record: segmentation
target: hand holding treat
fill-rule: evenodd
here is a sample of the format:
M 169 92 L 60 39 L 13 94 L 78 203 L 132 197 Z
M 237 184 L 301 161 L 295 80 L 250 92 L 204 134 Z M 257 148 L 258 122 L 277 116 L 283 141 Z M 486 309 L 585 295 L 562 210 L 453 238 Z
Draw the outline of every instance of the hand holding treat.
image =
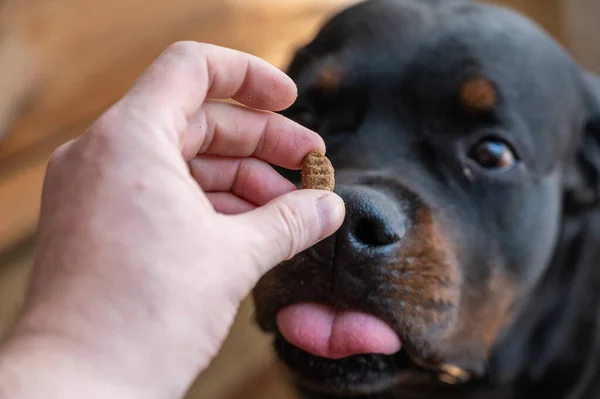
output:
M 336 194 L 300 189 L 277 173 L 269 164 L 299 170 L 306 153 L 326 150 L 322 139 L 315 133 L 273 112 L 286 108 L 295 101 L 297 90 L 290 77 L 256 57 L 219 47 L 190 42 L 172 45 L 142 76 L 131 91 L 105 113 L 81 137 L 58 149 L 50 161 L 44 185 L 41 218 L 31 287 L 22 316 L 0 350 L 0 392 L 14 399 L 39 397 L 84 398 L 180 398 L 197 375 L 218 351 L 241 303 L 261 276 L 273 267 L 335 232 L 344 218 L 344 203 Z M 247 107 L 213 101 L 232 97 Z

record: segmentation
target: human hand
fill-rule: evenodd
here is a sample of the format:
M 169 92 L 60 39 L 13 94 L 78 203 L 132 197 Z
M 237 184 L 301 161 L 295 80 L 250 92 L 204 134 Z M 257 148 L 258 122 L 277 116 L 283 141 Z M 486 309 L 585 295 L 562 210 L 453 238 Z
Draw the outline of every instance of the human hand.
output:
M 28 384 L 35 386 L 35 377 L 49 377 L 43 365 L 54 364 L 46 397 L 117 397 L 172 398 L 182 396 L 199 371 L 205 368 L 223 343 L 240 303 L 261 276 L 272 267 L 336 231 L 344 217 L 343 201 L 333 193 L 299 189 L 275 172 L 268 163 L 299 170 L 303 157 L 311 150 L 325 152 L 324 144 L 318 135 L 272 112 L 288 107 L 296 98 L 296 87 L 286 75 L 256 57 L 214 46 L 189 42 L 173 45 L 144 73 L 132 90 L 95 122 L 80 138 L 58 149 L 50 161 L 44 186 L 39 238 L 31 287 L 23 314 L 0 356 L 0 394 L 2 390 L 2 372 L 9 363 L 13 377 L 19 377 L 20 366 L 26 371 Z M 231 97 L 250 108 L 213 101 Z

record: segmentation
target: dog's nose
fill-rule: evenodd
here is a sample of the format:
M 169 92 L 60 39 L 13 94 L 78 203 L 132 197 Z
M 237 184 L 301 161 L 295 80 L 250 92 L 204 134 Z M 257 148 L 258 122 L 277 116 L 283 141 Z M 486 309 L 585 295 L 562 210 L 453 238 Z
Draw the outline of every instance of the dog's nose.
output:
M 376 250 L 398 243 L 406 233 L 407 225 L 406 217 L 399 202 L 387 194 L 372 188 L 359 186 L 342 186 L 335 191 L 343 198 L 346 204 L 346 220 L 337 233 L 337 238 L 344 241 L 348 250 L 352 252 L 362 252 L 367 249 Z

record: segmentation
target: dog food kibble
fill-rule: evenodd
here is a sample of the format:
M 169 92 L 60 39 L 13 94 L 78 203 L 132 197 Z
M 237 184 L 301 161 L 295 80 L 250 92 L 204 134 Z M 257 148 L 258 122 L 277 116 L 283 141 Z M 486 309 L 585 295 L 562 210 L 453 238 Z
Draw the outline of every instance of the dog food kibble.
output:
M 302 189 L 316 189 L 333 191 L 335 186 L 334 169 L 331 163 L 327 157 L 319 152 L 311 152 L 303 159 L 302 172 Z

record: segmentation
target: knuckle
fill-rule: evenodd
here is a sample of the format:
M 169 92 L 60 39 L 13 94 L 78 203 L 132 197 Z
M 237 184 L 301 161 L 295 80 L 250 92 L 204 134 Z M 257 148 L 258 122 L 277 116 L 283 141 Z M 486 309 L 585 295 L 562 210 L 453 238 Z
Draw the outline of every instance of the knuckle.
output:
M 125 132 L 121 131 L 115 127 L 121 126 L 122 117 L 121 112 L 116 106 L 107 111 L 95 121 L 88 131 L 81 137 L 80 150 L 83 156 L 90 155 L 97 159 L 102 159 L 105 157 L 111 157 L 115 155 L 119 148 L 120 137 L 124 136 Z
M 185 53 L 189 52 L 191 45 L 190 41 L 177 41 L 172 43 L 166 48 L 166 52 L 170 52 L 179 54 L 180 53 Z
M 194 74 L 194 76 L 204 76 L 209 71 L 206 71 L 209 55 L 214 47 L 208 44 L 191 41 L 178 41 L 169 45 L 161 56 L 159 61 L 154 65 L 153 73 L 160 75 L 168 75 L 173 76 L 185 74 Z
M 177 41 L 169 45 L 165 51 L 167 53 L 173 54 L 179 56 L 186 56 L 200 52 L 206 48 L 206 44 L 193 41 L 189 40 L 180 40 L 182 41 Z
M 47 167 L 48 170 L 53 170 L 59 167 L 63 164 L 69 150 L 72 146 L 75 140 L 71 140 L 61 145 L 57 148 L 54 151 L 51 155 L 48 160 Z
M 122 115 L 121 107 L 115 105 L 106 110 L 93 124 L 92 127 L 87 131 L 96 134 L 104 134 L 113 130 L 112 127 L 122 119 Z

